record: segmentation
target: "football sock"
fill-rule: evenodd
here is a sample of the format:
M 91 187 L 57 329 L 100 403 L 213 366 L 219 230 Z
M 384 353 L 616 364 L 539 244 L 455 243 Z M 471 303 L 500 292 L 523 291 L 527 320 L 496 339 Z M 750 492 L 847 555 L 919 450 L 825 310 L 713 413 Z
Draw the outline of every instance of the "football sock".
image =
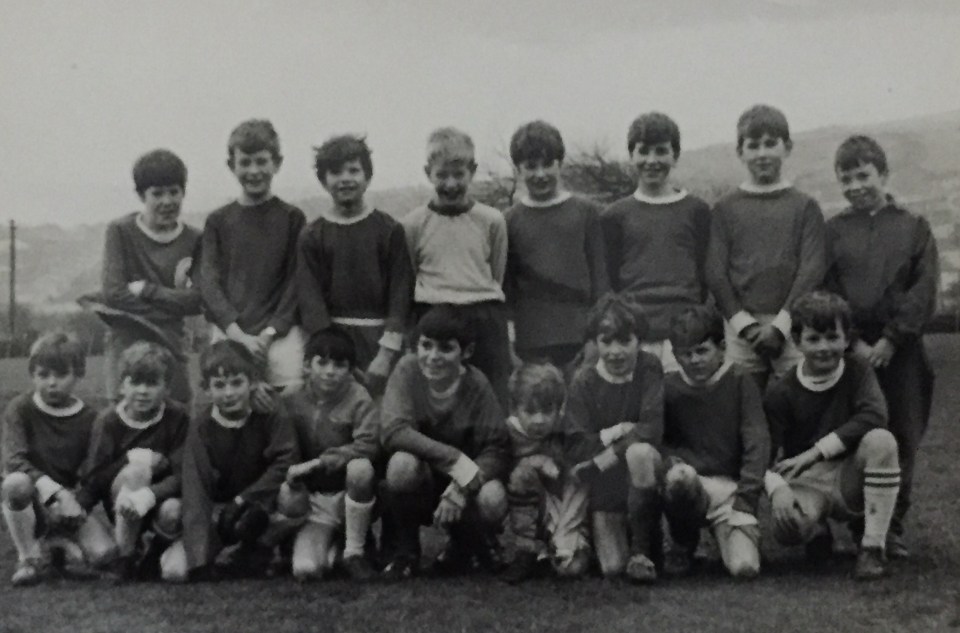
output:
M 345 532 L 344 557 L 363 555 L 367 533 L 371 522 L 374 500 L 366 502 L 357 502 L 348 495 L 345 495 Z
M 127 556 L 133 554 L 136 548 L 137 540 L 140 530 L 141 520 L 130 521 L 119 513 L 115 515 L 114 537 L 116 542 L 121 556 Z
M 29 505 L 22 510 L 16 511 L 10 508 L 6 503 L 1 503 L 2 513 L 6 522 L 20 561 L 40 558 L 41 553 L 39 540 L 35 537 L 36 517 L 33 506 Z
M 891 519 L 893 515 L 900 484 L 900 468 L 873 468 L 864 470 L 864 531 L 861 543 L 862 547 L 884 548 Z

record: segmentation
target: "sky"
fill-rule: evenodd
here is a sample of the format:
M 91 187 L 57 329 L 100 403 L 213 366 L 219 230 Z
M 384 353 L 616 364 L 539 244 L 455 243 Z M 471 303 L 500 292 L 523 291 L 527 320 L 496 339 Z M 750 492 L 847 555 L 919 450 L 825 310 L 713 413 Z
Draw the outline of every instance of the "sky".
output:
M 954 0 L 677 0 L 474 0 L 470 2 L 365 0 L 318 1 L 219 0 L 105 1 L 0 0 L 0 193 L 0 222 L 71 224 L 101 222 L 138 208 L 129 170 L 138 155 L 165 146 L 182 156 L 189 168 L 185 212 L 207 211 L 234 196 L 238 188 L 225 164 L 227 138 L 234 125 L 248 118 L 270 118 L 279 131 L 285 162 L 274 183 L 277 194 L 293 200 L 323 193 L 312 172 L 312 147 L 335 133 L 365 133 L 374 153 L 374 189 L 425 183 L 422 167 L 427 134 L 440 125 L 457 125 L 475 137 L 482 173 L 510 168 L 502 158 L 516 126 L 539 117 L 558 125 L 570 149 L 606 145 L 615 156 L 626 157 L 625 136 L 630 121 L 640 113 L 660 109 L 679 122 L 685 148 L 734 141 L 736 118 L 749 105 L 764 101 L 784 109 L 795 131 L 830 125 L 855 126 L 960 109 L 960 4 Z

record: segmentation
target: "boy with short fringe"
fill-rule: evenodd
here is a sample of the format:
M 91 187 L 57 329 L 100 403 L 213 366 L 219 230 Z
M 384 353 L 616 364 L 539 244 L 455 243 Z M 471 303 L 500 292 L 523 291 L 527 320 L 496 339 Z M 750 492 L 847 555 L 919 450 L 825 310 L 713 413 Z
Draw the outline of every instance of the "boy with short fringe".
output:
M 887 541 L 887 556 L 901 558 L 910 555 L 903 538 L 905 516 L 909 508 L 916 453 L 929 420 L 934 378 L 921 335 L 934 312 L 939 281 L 939 262 L 936 243 L 927 220 L 900 206 L 887 191 L 888 167 L 885 152 L 873 138 L 853 135 L 839 146 L 835 160 L 835 171 L 842 190 L 852 206 L 826 223 L 829 261 L 825 285 L 847 299 L 853 311 L 853 324 L 859 335 L 852 352 L 873 366 L 887 402 L 890 429 L 898 443 L 901 473 L 901 486 Z
M 760 562 L 757 509 L 770 452 L 769 432 L 758 387 L 750 376 L 739 373 L 724 357 L 724 326 L 721 316 L 711 307 L 695 306 L 682 310 L 671 319 L 670 339 L 680 370 L 664 378 L 664 452 L 668 466 L 663 483 L 664 513 L 668 521 L 674 546 L 670 553 L 668 571 L 679 574 L 689 571 L 702 527 L 710 527 L 716 539 L 724 565 L 734 577 L 749 578 L 759 574 Z
M 782 162 L 789 156 L 792 146 L 787 119 L 780 110 L 766 105 L 755 105 L 742 114 L 737 125 L 737 154 L 749 173 L 749 180 L 716 203 L 713 213 L 706 268 L 707 282 L 720 310 L 727 321 L 726 352 L 728 358 L 756 376 L 761 387 L 765 386 L 770 373 L 780 377 L 799 361 L 799 354 L 792 343 L 789 307 L 797 297 L 821 285 L 825 269 L 825 236 L 823 215 L 817 202 L 781 178 Z
M 307 336 L 335 324 L 348 333 L 353 340 L 357 355 L 355 366 L 366 373 L 366 384 L 372 393 L 381 394 L 388 375 L 400 352 L 412 297 L 413 276 L 403 228 L 397 221 L 382 211 L 368 206 L 363 198 L 373 174 L 370 151 L 363 138 L 346 135 L 331 138 L 315 150 L 315 169 L 317 178 L 334 201 L 333 209 L 321 215 L 304 230 L 299 239 L 297 274 L 297 289 L 300 313 Z
M 518 128 L 511 139 L 510 154 L 517 175 L 525 183 L 526 193 L 505 213 L 508 235 L 508 254 L 504 288 L 511 311 L 515 334 L 514 347 L 518 356 L 526 362 L 547 361 L 562 369 L 567 368 L 581 350 L 588 309 L 609 289 L 598 205 L 563 189 L 560 176 L 566 149 L 559 131 L 545 121 L 533 121 Z
M 143 204 L 143 209 L 115 220 L 107 226 L 103 260 L 101 297 L 86 297 L 80 302 L 93 310 L 110 325 L 106 367 L 106 396 L 112 401 L 116 399 L 121 378 L 118 370 L 124 350 L 138 340 L 147 339 L 163 345 L 177 358 L 168 385 L 172 399 L 189 405 L 192 396 L 184 351 L 184 318 L 201 312 L 200 290 L 194 287 L 190 278 L 194 254 L 200 242 L 200 231 L 179 220 L 187 176 L 186 166 L 176 154 L 164 149 L 157 149 L 143 155 L 134 163 L 133 176 L 136 191 Z
M 553 365 L 525 363 L 515 370 L 510 379 L 511 415 L 507 420 L 507 428 L 510 433 L 514 463 L 508 480 L 509 524 L 515 537 L 516 552 L 503 577 L 513 585 L 540 574 L 547 562 L 560 577 L 575 577 L 584 574 L 591 560 L 588 522 L 588 490 L 569 476 L 569 466 L 586 457 L 584 448 L 589 447 L 589 441 L 582 429 L 568 427 L 561 413 L 566 391 L 563 374 Z
M 608 578 L 624 574 L 633 581 L 643 583 L 655 582 L 662 560 L 661 513 L 659 491 L 662 465 L 660 451 L 663 434 L 663 374 L 660 361 L 640 349 L 640 341 L 647 335 L 648 325 L 640 307 L 615 294 L 608 294 L 601 299 L 590 313 L 586 335 L 596 345 L 599 358 L 595 365 L 582 367 L 571 382 L 565 409 L 568 428 L 583 429 L 588 440 L 582 449 L 593 458 L 582 460 L 572 468 L 573 478 L 589 486 L 594 546 L 602 573 Z
M 87 461 L 77 496 L 78 503 L 88 512 L 101 501 L 114 523 L 114 537 L 120 553 L 115 568 L 119 580 L 131 580 L 138 576 L 149 576 L 159 564 L 160 555 L 180 535 L 181 523 L 180 489 L 183 446 L 189 425 L 189 415 L 180 403 L 167 399 L 175 362 L 168 350 L 154 343 L 138 342 L 122 353 L 119 370 L 121 401 L 101 412 L 95 423 Z
M 763 402 L 771 430 L 772 452 L 775 462 L 766 476 L 765 487 L 770 496 L 775 538 L 783 544 L 805 544 L 808 557 L 816 561 L 831 557 L 833 540 L 826 518 L 849 522 L 863 516 L 864 528 L 853 576 L 859 580 L 870 580 L 887 575 L 885 546 L 900 484 L 897 443 L 887 428 L 887 406 L 871 364 L 856 355 L 846 355 L 851 339 L 852 314 L 849 306 L 840 296 L 817 290 L 801 296 L 791 307 L 792 337 L 803 357 L 798 366 L 770 388 Z
M 268 120 L 248 120 L 237 126 L 231 133 L 228 143 L 228 165 L 241 186 L 241 193 L 237 200 L 212 212 L 207 218 L 202 240 L 200 289 L 209 320 L 214 324 L 212 340 L 230 339 L 238 342 L 266 362 L 265 380 L 272 386 L 279 389 L 298 386 L 302 379 L 303 334 L 298 324 L 295 276 L 298 237 L 305 224 L 305 217 L 301 210 L 279 199 L 271 191 L 272 180 L 282 163 L 278 135 Z
M 429 203 L 410 212 L 402 220 L 415 275 L 414 317 L 419 318 L 435 305 L 448 304 L 462 306 L 473 323 L 476 340 L 471 362 L 487 376 L 502 407 L 508 406 L 507 383 L 512 368 L 503 283 L 507 258 L 507 229 L 503 214 L 498 210 L 475 201 L 469 195 L 469 187 L 476 170 L 473 141 L 466 133 L 446 126 L 431 133 L 427 145 L 427 163 L 424 169 L 436 192 Z
M 71 392 L 85 373 L 85 356 L 83 347 L 73 336 L 60 332 L 43 334 L 31 347 L 28 365 L 34 388 L 14 398 L 7 407 L 3 419 L 2 455 L 3 469 L 2 494 L 2 513 L 17 553 L 17 567 L 11 579 L 13 586 L 33 585 L 44 578 L 55 542 L 66 558 L 103 566 L 113 561 L 116 549 L 107 528 L 95 517 L 87 514 L 78 502 L 76 489 L 80 479 L 81 467 L 86 457 L 96 413 Z
M 212 344 L 200 357 L 201 380 L 210 402 L 191 424 L 185 444 L 182 470 L 183 536 L 165 552 L 161 560 L 161 574 L 166 581 L 179 582 L 210 576 L 211 566 L 223 547 L 236 545 L 231 561 L 236 572 L 264 573 L 269 560 L 268 553 L 257 544 L 269 526 L 271 513 L 276 507 L 278 493 L 289 468 L 298 461 L 299 453 L 293 427 L 283 407 L 278 405 L 272 412 L 263 412 L 251 407 L 251 391 L 261 378 L 257 362 L 248 349 L 236 341 L 224 340 Z
M 355 380 L 352 372 L 356 364 L 356 352 L 350 335 L 335 326 L 314 334 L 307 343 L 305 358 L 305 386 L 283 398 L 292 420 L 302 461 L 288 468 L 280 499 L 279 512 L 292 517 L 302 515 L 306 524 L 298 530 L 293 543 L 292 571 L 295 578 L 301 581 L 321 578 L 330 569 L 331 553 L 336 551 L 336 540 L 342 531 L 344 537 L 342 565 L 353 580 L 370 581 L 375 574 L 365 551 L 365 542 L 372 519 L 375 500 L 374 464 L 379 454 L 379 422 L 376 409 L 367 390 Z
M 709 207 L 704 201 L 671 183 L 670 175 L 680 156 L 680 133 L 677 124 L 664 113 L 652 112 L 639 116 L 630 125 L 627 142 L 630 158 L 637 171 L 638 187 L 633 194 L 610 205 L 603 213 L 602 218 L 608 269 L 613 289 L 642 305 L 651 327 L 641 344 L 642 349 L 660 358 L 665 372 L 677 371 L 678 367 L 669 342 L 670 318 L 684 307 L 702 304 L 706 298 L 705 262 L 710 226 Z

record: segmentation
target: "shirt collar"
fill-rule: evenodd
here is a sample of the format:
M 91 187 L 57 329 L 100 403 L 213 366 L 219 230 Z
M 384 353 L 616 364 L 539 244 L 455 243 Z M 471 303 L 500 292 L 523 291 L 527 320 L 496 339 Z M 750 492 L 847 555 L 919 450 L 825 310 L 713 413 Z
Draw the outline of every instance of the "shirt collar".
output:
M 714 374 L 709 377 L 705 382 L 699 383 L 692 380 L 684 371 L 681 366 L 678 370 L 683 381 L 690 386 L 697 387 L 711 386 L 715 384 L 733 367 L 733 363 L 730 361 L 725 361 L 717 370 Z
M 784 180 L 779 182 L 768 185 L 759 185 L 749 182 L 745 182 L 738 186 L 740 190 L 749 193 L 760 194 L 778 192 L 793 187 L 792 182 Z
M 176 227 L 170 231 L 158 232 L 148 227 L 141 214 L 137 214 L 135 220 L 135 224 L 145 236 L 154 241 L 161 244 L 167 244 L 176 240 L 182 233 L 184 229 L 184 223 L 178 219 Z
M 634 376 L 634 372 L 631 372 L 629 375 L 620 377 L 614 376 L 608 372 L 601 359 L 596 362 L 596 370 L 602 379 L 611 384 L 625 384 L 631 382 Z
M 656 205 L 664 205 L 674 203 L 684 199 L 688 194 L 687 190 L 683 189 L 675 190 L 672 193 L 665 196 L 653 197 L 646 195 L 638 188 L 633 195 L 636 200 L 649 204 Z
M 34 405 L 42 412 L 50 416 L 63 418 L 72 416 L 80 412 L 84 405 L 83 401 L 74 396 L 73 402 L 65 407 L 60 408 L 49 405 L 41 398 L 38 392 L 34 392 L 32 398 Z
M 544 208 L 558 205 L 566 201 L 572 197 L 572 194 L 568 191 L 558 191 L 556 195 L 549 199 L 542 201 L 534 200 L 527 194 L 521 195 L 521 203 L 528 207 L 539 208 Z
M 123 400 L 115 406 L 115 412 L 124 424 L 131 428 L 139 430 L 145 429 L 159 423 L 165 413 L 165 403 L 162 402 L 156 414 L 151 418 L 147 420 L 137 420 L 131 417 L 127 412 Z
M 239 429 L 243 427 L 249 419 L 249 415 L 239 420 L 232 420 L 223 416 L 216 405 L 214 405 L 211 410 L 211 418 L 219 425 L 228 429 Z
M 818 392 L 828 391 L 838 383 L 844 372 L 845 368 L 845 360 L 841 359 L 836 370 L 825 376 L 810 376 L 804 374 L 803 369 L 805 363 L 805 359 L 801 359 L 796 368 L 797 377 L 802 386 L 811 391 Z
M 335 213 L 332 209 L 322 212 L 321 215 L 324 219 L 336 224 L 343 225 L 351 225 L 359 222 L 367 218 L 374 210 L 374 208 L 367 206 L 360 213 L 354 216 L 346 217 Z

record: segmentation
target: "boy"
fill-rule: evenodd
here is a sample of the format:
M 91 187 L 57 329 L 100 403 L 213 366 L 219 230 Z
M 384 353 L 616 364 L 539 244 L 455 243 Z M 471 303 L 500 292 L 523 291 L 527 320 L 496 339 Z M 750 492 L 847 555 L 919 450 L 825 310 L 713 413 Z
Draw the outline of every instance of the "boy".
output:
M 281 406 L 267 414 L 251 407 L 251 390 L 261 377 L 256 360 L 246 347 L 236 341 L 226 340 L 212 344 L 200 357 L 202 384 L 211 402 L 190 426 L 184 449 L 182 476 L 183 520 L 183 537 L 165 552 L 161 560 L 161 573 L 166 581 L 180 582 L 207 575 L 214 560 L 223 547 L 239 544 L 232 560 L 239 565 L 247 563 L 250 572 L 265 571 L 267 562 L 256 559 L 258 539 L 266 532 L 279 490 L 288 470 L 298 459 L 296 439 L 289 418 Z M 263 562 L 263 569 L 255 569 L 258 562 Z
M 661 548 L 659 488 L 661 465 L 660 447 L 663 433 L 663 379 L 661 363 L 652 355 L 642 351 L 638 345 L 648 332 L 648 324 L 639 307 L 614 294 L 607 294 L 597 303 L 588 320 L 587 336 L 596 345 L 599 357 L 595 365 L 582 367 L 571 383 L 565 411 L 568 427 L 584 429 L 589 440 L 583 448 L 592 458 L 580 462 L 571 470 L 574 478 L 589 485 L 594 545 L 602 573 L 609 578 L 625 573 L 634 582 L 654 582 L 661 562 Z
M 382 495 L 384 506 L 382 547 L 386 552 L 385 577 L 390 580 L 406 579 L 417 572 L 420 554 L 419 525 L 432 523 L 450 533 L 447 547 L 434 564 L 436 572 L 455 573 L 478 567 L 494 571 L 500 561 L 496 535 L 507 512 L 506 493 L 502 480 L 508 474 L 510 441 L 498 401 L 486 377 L 478 369 L 466 364 L 476 345 L 464 307 L 442 305 L 433 307 L 419 320 L 415 351 L 402 358 L 389 378 L 381 409 L 381 442 L 389 457 Z
M 792 341 L 788 308 L 798 296 L 819 286 L 825 273 L 824 222 L 818 203 L 781 178 L 782 164 L 793 147 L 786 118 L 780 110 L 766 105 L 757 105 L 742 113 L 737 125 L 737 154 L 749 172 L 749 180 L 718 202 L 714 208 L 706 268 L 707 282 L 726 321 L 726 357 L 754 374 L 763 389 L 771 372 L 780 377 L 800 359 Z
M 425 171 L 436 192 L 430 203 L 412 211 L 402 219 L 415 275 L 414 316 L 419 318 L 435 305 L 447 303 L 465 307 L 467 316 L 473 321 L 476 343 L 471 362 L 487 376 L 502 407 L 507 405 L 507 382 L 512 367 L 502 285 L 507 257 L 507 231 L 501 211 L 471 200 L 468 189 L 476 170 L 473 142 L 468 135 L 454 128 L 439 128 L 428 139 Z
M 916 452 L 929 420 L 934 377 L 922 340 L 922 334 L 935 309 L 939 270 L 937 247 L 927 220 L 899 206 L 886 190 L 888 170 L 885 152 L 873 138 L 853 135 L 836 150 L 835 169 L 841 188 L 852 207 L 827 222 L 829 262 L 826 285 L 849 301 L 853 312 L 853 324 L 860 336 L 852 351 L 872 365 L 887 401 L 890 429 L 897 441 L 901 471 L 901 487 L 887 542 L 887 555 L 896 559 L 910 554 L 903 540 L 904 518 L 909 508 Z
M 724 321 L 714 309 L 703 306 L 688 307 L 674 316 L 671 322 L 670 339 L 680 370 L 664 378 L 664 449 L 669 465 L 664 478 L 664 508 L 674 545 L 670 558 L 676 574 L 689 571 L 702 526 L 710 526 L 718 544 L 724 565 L 735 578 L 750 578 L 759 574 L 760 562 L 757 508 L 770 451 L 769 432 L 758 387 L 751 377 L 738 373 L 724 357 Z
M 297 273 L 297 288 L 300 312 L 305 333 L 310 336 L 335 322 L 352 337 L 357 354 L 356 366 L 366 373 L 366 384 L 372 393 L 381 394 L 388 375 L 402 347 L 403 334 L 412 298 L 413 277 L 403 229 L 397 221 L 382 211 L 367 206 L 363 197 L 373 173 L 370 151 L 363 138 L 348 135 L 331 138 L 315 150 L 315 169 L 318 180 L 333 199 L 334 207 L 310 224 L 299 237 Z
M 524 182 L 527 192 L 505 213 L 508 235 L 508 253 L 504 287 L 512 313 L 515 335 L 514 347 L 518 356 L 525 361 L 547 361 L 561 368 L 567 368 L 582 348 L 582 336 L 588 311 L 600 296 L 609 290 L 598 205 L 563 190 L 560 178 L 565 149 L 561 134 L 554 126 L 542 121 L 535 121 L 519 127 L 511 139 L 510 154 L 518 178 Z
M 665 372 L 677 371 L 678 367 L 668 339 L 671 317 L 684 307 L 702 304 L 707 296 L 704 268 L 710 225 L 709 207 L 704 201 L 673 185 L 669 177 L 680 155 L 680 133 L 677 125 L 668 115 L 652 112 L 637 117 L 629 127 L 627 142 L 629 155 L 638 175 L 638 186 L 633 195 L 615 202 L 604 211 L 602 218 L 609 273 L 614 290 L 622 293 L 643 306 L 651 327 L 640 347 L 660 359 Z
M 278 135 L 268 120 L 248 120 L 235 127 L 229 138 L 227 164 L 241 185 L 241 193 L 237 200 L 212 212 L 207 218 L 202 240 L 200 279 L 200 290 L 209 318 L 214 324 L 212 340 L 230 339 L 239 342 L 259 358 L 266 360 L 266 380 L 274 388 L 296 387 L 301 382 L 303 335 L 297 323 L 297 305 L 295 279 L 297 239 L 306 221 L 301 210 L 277 198 L 271 191 L 272 180 L 282 163 Z
M 560 577 L 577 577 L 585 572 L 591 559 L 587 519 L 588 491 L 568 476 L 569 455 L 579 451 L 589 442 L 581 429 L 564 429 L 561 412 L 565 395 L 564 375 L 551 364 L 522 364 L 512 375 L 509 384 L 512 414 L 506 421 L 512 444 L 514 463 L 508 482 L 509 523 L 516 538 L 517 551 L 503 578 L 513 585 L 541 572 L 541 562 L 548 561 Z
M 122 353 L 119 369 L 121 401 L 103 411 L 95 422 L 89 453 L 77 497 L 79 503 L 88 513 L 101 501 L 114 521 L 114 536 L 119 552 L 115 567 L 119 580 L 129 580 L 140 574 L 148 575 L 152 566 L 158 564 L 160 555 L 179 535 L 181 520 L 180 486 L 183 445 L 189 424 L 189 416 L 180 404 L 166 400 L 175 364 L 172 354 L 166 349 L 153 343 L 138 342 Z M 150 533 L 144 540 L 149 546 L 138 552 L 141 534 Z
M 78 502 L 75 493 L 82 464 L 87 454 L 95 412 L 72 393 L 77 381 L 84 376 L 85 360 L 83 347 L 73 336 L 56 332 L 43 335 L 31 347 L 28 366 L 34 387 L 32 391 L 13 398 L 5 411 L 3 423 L 2 456 L 4 477 L 2 483 L 2 513 L 18 555 L 17 567 L 11 579 L 14 586 L 32 585 L 42 580 L 50 554 L 44 551 L 56 537 L 65 537 L 64 554 L 75 554 L 77 545 L 85 561 L 100 567 L 111 562 L 116 550 L 107 528 L 94 517 L 86 514 Z
M 816 291 L 802 296 L 791 306 L 792 336 L 803 358 L 795 369 L 771 387 L 764 401 L 771 432 L 773 456 L 782 448 L 782 455 L 767 475 L 765 485 L 771 501 L 775 538 L 783 544 L 805 543 L 808 556 L 814 560 L 830 557 L 833 539 L 825 519 L 850 520 L 863 515 L 864 530 L 854 572 L 856 580 L 871 580 L 886 575 L 885 542 L 900 483 L 896 438 L 886 429 L 888 409 L 870 363 L 853 354 L 845 358 L 852 320 L 851 309 L 843 299 L 831 293 Z
M 159 149 L 142 155 L 132 167 L 135 189 L 143 204 L 143 209 L 114 220 L 107 227 L 103 261 L 101 297 L 84 297 L 81 303 L 95 311 L 110 327 L 106 355 L 106 396 L 116 402 L 121 377 L 118 372 L 121 355 L 134 342 L 144 339 L 160 343 L 169 349 L 177 360 L 168 386 L 171 398 L 187 405 L 192 398 L 184 351 L 184 317 L 201 313 L 200 291 L 193 286 L 189 277 L 193 263 L 193 255 L 200 242 L 200 231 L 180 221 L 181 206 L 185 192 L 187 170 L 182 160 L 169 150 Z
M 374 578 L 374 572 L 365 554 L 365 541 L 371 522 L 374 505 L 374 462 L 379 446 L 377 412 L 366 389 L 355 380 L 352 373 L 357 358 L 352 336 L 333 326 L 314 334 L 307 343 L 305 358 L 306 383 L 302 389 L 283 398 L 291 416 L 303 462 L 292 465 L 287 471 L 281 499 L 291 499 L 293 503 L 280 502 L 280 512 L 289 516 L 296 516 L 293 506 L 298 499 L 309 509 L 305 525 L 299 529 L 294 541 L 292 567 L 294 578 L 303 581 L 321 577 L 327 571 L 338 533 L 344 532 L 343 566 L 354 580 L 366 581 Z

